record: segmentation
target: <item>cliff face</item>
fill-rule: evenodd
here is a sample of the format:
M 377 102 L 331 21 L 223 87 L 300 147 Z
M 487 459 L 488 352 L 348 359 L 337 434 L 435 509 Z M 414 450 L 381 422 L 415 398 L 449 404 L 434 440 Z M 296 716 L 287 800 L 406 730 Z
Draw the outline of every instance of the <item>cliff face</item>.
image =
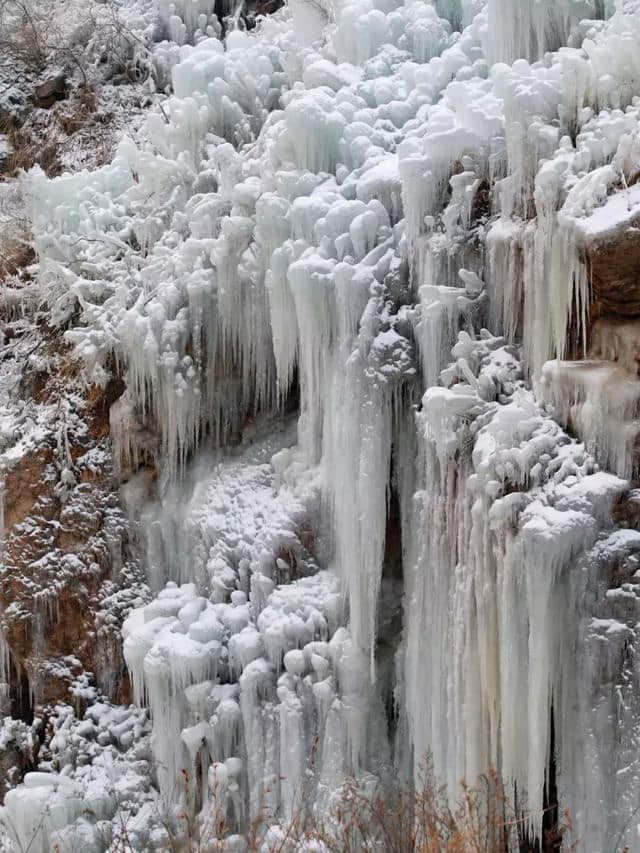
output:
M 122 654 L 120 627 L 129 610 L 146 599 L 147 588 L 132 525 L 123 510 L 118 492 L 120 483 L 112 452 L 109 421 L 110 408 L 125 388 L 116 378 L 100 389 L 85 382 L 77 355 L 64 337 L 65 330 L 48 309 L 37 279 L 37 262 L 18 172 L 38 164 L 50 175 L 87 166 L 93 168 L 111 157 L 113 146 L 126 126 L 134 126 L 139 114 L 141 89 L 132 79 L 119 89 L 113 84 L 112 51 L 96 66 L 99 44 L 109 33 L 104 17 L 99 25 L 93 11 L 84 7 L 73 21 L 70 9 L 54 3 L 38 6 L 30 23 L 20 29 L 19 4 L 8 3 L 0 16 L 3 57 L 0 67 L 0 282 L 3 294 L 0 315 L 0 505 L 2 521 L 0 573 L 0 703 L 4 726 L 0 737 L 1 797 L 29 771 L 49 764 L 48 748 L 55 734 L 53 722 L 63 707 L 80 715 L 99 698 L 127 704 L 131 689 Z M 37 56 L 24 52 L 28 33 L 41 40 L 42 54 Z
M 314 850 L 310 826 L 335 834 L 345 794 L 388 805 L 422 784 L 425 761 L 454 812 L 461 780 L 491 779 L 501 799 L 499 828 L 485 849 L 554 850 L 575 840 L 559 816 L 566 807 L 577 837 L 598 853 L 634 843 L 633 817 L 640 794 L 640 674 L 635 653 L 640 611 L 638 465 L 640 291 L 636 279 L 640 198 L 640 10 L 636 2 L 455 0 L 432 3 L 350 0 L 335 8 L 299 0 L 261 21 L 210 2 L 125 5 L 128 67 L 147 69 L 138 97 L 150 106 L 109 156 L 89 170 L 48 175 L 36 167 L 19 177 L 36 254 L 5 273 L 2 451 L 4 525 L 0 601 L 5 716 L 4 763 L 18 756 L 1 814 L 11 845 L 70 850 L 81 841 L 96 849 L 242 849 L 280 850 L 295 829 L 295 849 Z
M 96 686 L 113 701 L 128 701 L 129 689 L 119 635 L 123 615 L 146 592 L 128 520 L 120 505 L 109 436 L 109 407 L 120 390 L 115 383 L 105 389 L 88 389 L 80 377 L 79 364 L 57 330 L 23 319 L 7 323 L 4 330 L 12 356 L 7 368 L 15 382 L 8 382 L 4 440 L 10 445 L 3 455 L 3 495 L 4 529 L 0 589 L 4 658 L 3 678 L 9 685 L 8 713 L 29 721 L 46 705 L 60 701 L 74 703 L 80 711 L 95 695 Z
M 595 311 L 596 316 L 611 314 L 623 317 L 638 317 L 640 310 L 636 280 L 638 243 L 637 236 L 638 220 L 625 225 L 622 231 L 613 235 L 606 235 L 599 239 L 594 239 L 588 247 L 588 263 L 590 265 Z

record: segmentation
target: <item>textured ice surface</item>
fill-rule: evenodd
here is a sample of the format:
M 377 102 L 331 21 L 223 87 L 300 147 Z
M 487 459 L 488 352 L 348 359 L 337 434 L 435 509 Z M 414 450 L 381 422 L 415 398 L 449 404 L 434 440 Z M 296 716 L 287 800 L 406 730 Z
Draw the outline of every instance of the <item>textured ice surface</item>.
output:
M 112 432 L 125 471 L 153 461 L 158 471 L 158 500 L 145 506 L 135 478 L 124 487 L 133 517 L 140 521 L 155 598 L 126 620 L 124 646 L 137 703 L 149 705 L 161 800 L 205 817 L 221 811 L 233 832 L 243 832 L 260 812 L 266 823 L 289 819 L 302 808 L 324 812 L 345 778 L 416 779 L 426 753 L 454 799 L 461 777 L 471 781 L 494 765 L 517 798 L 531 836 L 540 834 L 545 787 L 553 761 L 560 796 L 593 853 L 635 840 L 631 816 L 638 793 L 638 674 L 632 651 L 637 638 L 637 532 L 618 526 L 633 523 L 636 498 L 624 478 L 634 475 L 636 383 L 628 379 L 633 331 L 593 327 L 594 363 L 563 363 L 572 333 L 586 350 L 591 296 L 584 241 L 622 229 L 636 215 L 640 18 L 633 4 L 563 0 L 412 2 L 352 0 L 331 8 L 297 1 L 248 32 L 218 30 L 209 3 L 161 5 L 167 41 L 157 48 L 158 63 L 171 75 L 173 93 L 134 139 L 124 139 L 113 162 L 100 170 L 48 180 L 36 170 L 24 178 L 32 200 L 40 275 L 53 315 L 83 359 L 88 380 L 104 384 L 117 364 L 128 390 L 112 409 Z M 296 435 L 261 439 L 260 423 L 275 423 L 294 404 L 300 411 Z M 16 791 L 16 802 L 29 802 L 28 786 Z
M 577 740 L 569 735 L 576 725 L 573 706 L 558 701 L 564 691 L 582 691 L 582 672 L 576 670 L 574 625 L 568 636 L 561 615 L 566 607 L 581 609 L 583 597 L 597 594 L 599 569 L 589 554 L 603 525 L 610 524 L 613 506 L 628 487 L 624 480 L 598 472 L 582 446 L 574 443 L 543 415 L 530 394 L 522 388 L 520 366 L 503 340 L 488 338 L 475 343 L 463 336 L 454 351 L 458 356 L 452 387 L 428 389 L 419 418 L 423 486 L 406 511 L 411 571 L 405 655 L 408 718 L 417 755 L 431 749 L 436 770 L 453 788 L 460 777 L 475 778 L 484 766 L 496 766 L 526 794 L 534 815 L 541 815 L 543 790 L 550 745 L 550 707 L 553 696 L 556 731 L 568 732 L 559 753 L 577 769 L 582 759 Z M 581 732 L 593 726 L 595 709 L 584 708 Z M 438 665 L 420 665 L 429 649 L 437 650 Z M 615 762 L 621 758 L 601 752 L 597 762 Z M 565 796 L 571 801 L 574 778 L 566 780 Z M 532 818 L 533 828 L 539 832 L 539 818 Z
M 91 850 L 103 850 L 111 843 L 120 844 L 128 823 L 131 830 L 131 840 L 141 847 L 148 838 L 150 825 L 134 828 L 135 817 L 146 811 L 148 815 L 156 798 L 149 781 L 148 723 L 145 713 L 138 709 L 117 707 L 97 702 L 87 712 L 83 719 L 77 720 L 71 707 L 60 705 L 50 708 L 49 725 L 53 731 L 45 747 L 40 748 L 38 771 L 26 773 L 23 784 L 6 794 L 0 817 L 10 840 L 18 850 L 25 846 L 41 851 L 77 849 L 78 839 Z

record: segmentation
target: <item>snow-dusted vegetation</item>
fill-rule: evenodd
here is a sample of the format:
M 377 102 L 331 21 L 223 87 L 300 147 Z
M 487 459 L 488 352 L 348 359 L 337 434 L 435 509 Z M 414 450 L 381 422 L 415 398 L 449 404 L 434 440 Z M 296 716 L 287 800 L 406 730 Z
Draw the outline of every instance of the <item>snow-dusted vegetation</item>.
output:
M 283 7 L 194 0 L 84 4 L 52 4 L 55 45 L 42 29 L 42 17 L 20 19 L 21 1 L 0 0 L 11 24 L 39 33 L 44 63 L 61 68 L 47 103 L 25 108 L 21 92 L 45 74 L 23 52 L 5 75 L 22 132 L 7 128 L 8 161 L 0 191 L 5 252 L 0 251 L 4 346 L 0 377 L 0 495 L 4 509 L 0 587 L 0 762 L 14 750 L 1 814 L 8 850 L 261 850 L 580 850 L 597 853 L 640 849 L 640 671 L 636 656 L 640 608 L 640 379 L 640 239 L 640 4 L 633 0 L 291 0 Z M 53 159 L 10 160 L 25 128 L 38 140 L 71 103 L 82 114 Z M 41 479 L 47 494 L 26 511 L 18 500 Z M 99 157 L 91 154 L 91 127 L 110 126 Z M 401 838 L 397 849 L 380 829 L 382 807 Z M 368 824 L 343 822 L 355 802 L 368 813 Z M 419 817 L 425 790 L 441 824 Z M 31 553 L 45 519 L 51 537 Z M 85 621 L 72 631 L 74 600 Z

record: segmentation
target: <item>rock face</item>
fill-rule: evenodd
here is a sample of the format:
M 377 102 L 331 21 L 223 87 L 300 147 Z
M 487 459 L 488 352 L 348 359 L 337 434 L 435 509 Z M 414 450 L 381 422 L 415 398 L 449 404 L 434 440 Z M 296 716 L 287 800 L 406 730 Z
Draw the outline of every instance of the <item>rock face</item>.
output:
M 584 270 L 584 279 L 588 293 L 588 311 L 574 302 L 568 315 L 567 345 L 563 360 L 548 363 L 543 370 L 541 387 L 543 396 L 561 422 L 584 441 L 600 462 L 623 476 L 637 479 L 640 474 L 640 324 L 640 192 L 637 184 L 628 189 L 615 189 L 602 205 L 589 215 L 575 219 L 572 226 L 577 236 L 578 267 Z
M 627 317 L 640 317 L 640 280 L 638 274 L 640 267 L 640 212 L 631 222 L 622 229 L 614 233 L 596 237 L 587 245 L 587 261 L 591 277 L 593 301 L 592 317 L 611 314 Z
M 108 409 L 114 386 L 87 393 L 78 379 L 77 367 L 56 331 L 33 327 L 23 330 L 41 355 L 23 359 L 17 424 L 21 434 L 8 453 L 2 454 L 4 515 L 3 556 L 0 574 L 0 619 L 7 655 L 11 714 L 29 720 L 36 706 L 64 701 L 82 705 L 95 696 L 96 687 L 109 697 L 126 703 L 129 689 L 118 637 L 123 612 L 140 591 L 136 559 L 127 522 L 119 503 L 108 434 Z

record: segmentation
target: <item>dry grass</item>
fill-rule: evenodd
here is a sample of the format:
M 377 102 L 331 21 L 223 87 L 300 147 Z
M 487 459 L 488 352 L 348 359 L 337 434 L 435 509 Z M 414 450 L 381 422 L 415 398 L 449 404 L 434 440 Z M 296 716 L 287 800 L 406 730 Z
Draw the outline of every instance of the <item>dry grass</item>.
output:
M 444 788 L 432 782 L 432 772 L 426 770 L 423 783 L 416 791 L 400 788 L 391 796 L 363 790 L 356 782 L 346 783 L 323 818 L 313 815 L 311 807 L 302 808 L 291 822 L 274 826 L 272 821 L 259 819 L 251 827 L 247 841 L 246 853 L 359 853 L 364 850 L 380 853 L 504 853 L 516 849 L 540 850 L 545 853 L 562 849 L 566 851 L 577 850 L 577 843 L 571 841 L 572 827 L 569 815 L 564 813 L 545 831 L 541 845 L 527 847 L 526 839 L 533 815 L 520 815 L 505 792 L 497 773 L 493 771 L 482 777 L 474 787 L 462 782 L 457 802 L 451 805 Z M 182 853 L 220 853 L 229 849 L 227 839 L 230 833 L 223 810 L 214 807 L 202 826 L 184 812 L 179 840 L 171 831 L 171 850 Z M 555 809 L 549 809 L 549 817 L 555 816 Z
M 65 106 L 63 110 L 58 111 L 56 117 L 59 124 L 67 136 L 70 136 L 83 126 L 92 114 L 96 113 L 97 105 L 97 99 L 95 90 L 88 86 L 82 86 L 74 93 L 74 97 Z
M 0 234 L 0 284 L 4 283 L 21 275 L 27 267 L 35 262 L 35 254 L 29 231 L 24 222 L 3 224 Z
M 2 169 L 2 177 L 9 178 L 14 177 L 22 170 L 27 170 L 38 164 L 50 177 L 59 173 L 60 169 L 57 146 L 55 142 L 44 144 L 33 136 L 30 130 L 26 126 L 20 127 L 9 121 L 6 121 L 0 125 L 0 134 L 4 134 L 8 139 L 12 149 L 11 153 L 5 162 Z
M 0 134 L 5 135 L 10 143 L 12 151 L 0 168 L 0 180 L 16 177 L 21 170 L 27 171 L 37 163 L 50 178 L 60 174 L 63 169 L 62 162 L 71 137 L 79 131 L 84 133 L 80 144 L 90 145 L 95 152 L 98 166 L 110 158 L 111 150 L 110 115 L 97 112 L 97 98 L 95 90 L 88 86 L 78 86 L 71 91 L 66 99 L 55 104 L 49 111 L 31 114 L 20 126 L 8 119 L 0 122 Z

